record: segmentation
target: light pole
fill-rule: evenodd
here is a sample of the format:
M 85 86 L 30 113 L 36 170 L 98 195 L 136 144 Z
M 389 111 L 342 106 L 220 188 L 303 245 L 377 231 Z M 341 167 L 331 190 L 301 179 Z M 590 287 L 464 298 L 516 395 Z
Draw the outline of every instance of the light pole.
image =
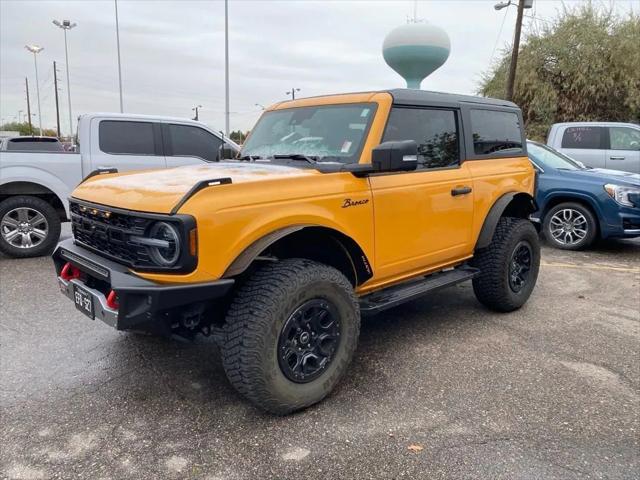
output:
M 19 110 L 18 113 L 18 123 L 22 123 L 22 116 L 23 110 Z
M 37 54 L 45 48 L 37 45 L 27 45 L 24 47 L 34 55 L 34 61 L 36 82 L 37 100 L 38 111 L 39 123 L 40 137 L 43 133 L 42 126 L 41 107 L 40 103 L 39 86 L 38 74 L 37 63 Z
M 118 9 L 117 0 L 114 0 L 115 12 L 116 29 L 117 49 L 118 68 L 119 88 L 119 95 L 120 113 L 123 113 L 123 100 L 122 83 L 121 62 L 120 45 L 119 28 L 119 24 Z
M 198 105 L 193 108 L 192 107 L 192 111 L 195 111 L 195 115 L 193 119 L 193 120 L 198 121 L 199 121 L 199 109 L 202 108 L 202 105 Z
M 300 90 L 300 88 L 294 88 L 292 87 L 291 91 L 286 92 L 286 95 L 291 95 L 293 101 L 294 99 L 295 101 L 295 92 L 299 92 Z
M 521 34 L 524 11 L 525 8 L 532 8 L 533 4 L 533 0 L 520 0 L 517 4 L 518 9 L 517 14 L 513 46 L 505 95 L 507 101 L 512 101 L 513 97 L 516 72 Z M 493 7 L 497 11 L 512 5 L 512 0 L 508 0 L 507 2 L 500 2 Z
M 229 115 L 230 117 L 229 96 L 229 50 L 228 27 L 228 0 L 225 0 L 225 132 L 227 136 L 229 136 L 230 124 Z
M 254 105 L 258 107 L 262 110 L 266 110 L 265 109 L 264 105 L 263 105 L 259 103 L 255 103 Z
M 67 31 L 73 28 L 78 24 L 74 23 L 71 23 L 70 20 L 64 20 L 61 22 L 57 20 L 53 20 L 53 24 L 60 28 L 64 31 L 65 51 L 66 65 L 67 87 L 68 106 L 69 120 L 69 136 L 73 138 L 73 121 L 71 101 L 70 84 L 70 72 L 68 52 Z

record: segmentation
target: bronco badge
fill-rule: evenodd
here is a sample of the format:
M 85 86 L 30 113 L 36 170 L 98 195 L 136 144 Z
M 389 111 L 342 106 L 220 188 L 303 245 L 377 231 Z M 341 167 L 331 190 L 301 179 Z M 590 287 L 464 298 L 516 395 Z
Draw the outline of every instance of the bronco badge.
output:
M 369 199 L 355 200 L 353 200 L 349 198 L 345 199 L 343 203 L 342 208 L 347 208 L 353 206 L 357 206 L 367 204 L 369 201 Z

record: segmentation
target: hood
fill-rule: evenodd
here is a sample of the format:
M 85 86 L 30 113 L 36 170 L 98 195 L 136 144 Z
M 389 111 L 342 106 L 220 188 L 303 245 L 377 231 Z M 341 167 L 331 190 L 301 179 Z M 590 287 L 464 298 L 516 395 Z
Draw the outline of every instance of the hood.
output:
M 91 178 L 79 185 L 72 194 L 73 198 L 113 207 L 153 213 L 169 213 L 192 188 L 201 181 L 230 178 L 232 184 L 278 180 L 320 174 L 315 170 L 279 165 L 254 163 L 220 162 L 220 163 L 155 170 L 139 171 L 108 175 L 99 175 Z M 211 188 L 226 189 L 232 185 L 220 185 Z
M 607 183 L 611 183 L 635 186 L 640 186 L 640 175 L 634 173 L 616 170 L 596 168 L 591 169 L 570 171 L 568 170 L 557 170 L 564 175 L 577 176 L 605 184 Z

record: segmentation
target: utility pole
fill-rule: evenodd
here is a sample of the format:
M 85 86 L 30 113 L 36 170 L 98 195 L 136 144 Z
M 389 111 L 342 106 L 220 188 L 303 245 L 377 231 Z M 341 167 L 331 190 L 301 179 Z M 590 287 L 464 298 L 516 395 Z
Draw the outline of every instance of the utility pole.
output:
M 228 29 L 228 0 L 225 0 L 225 132 L 227 136 L 229 135 L 230 125 L 229 114 L 230 116 L 229 97 L 229 52 Z
M 195 121 L 199 121 L 199 109 L 202 108 L 202 105 L 198 105 L 193 108 L 192 107 L 192 111 L 195 111 L 195 115 L 193 119 Z
M 119 99 L 120 113 L 124 113 L 123 106 L 122 78 L 121 67 L 120 39 L 119 34 L 119 26 L 118 9 L 117 0 L 114 0 L 115 10 L 116 31 L 117 47 L 118 68 L 119 88 Z
M 518 3 L 517 15 L 514 40 L 507 84 L 506 89 L 506 100 L 513 101 L 514 87 L 518 57 L 521 34 L 525 4 L 525 0 L 520 0 Z
M 54 84 L 55 98 L 56 111 L 57 133 L 58 138 L 61 138 L 60 119 L 59 108 L 58 87 L 57 76 L 57 72 L 56 61 L 53 61 Z
M 26 76 L 25 78 L 26 93 L 27 105 L 27 112 L 29 127 L 29 131 L 31 136 L 33 136 L 33 130 L 31 118 L 30 102 L 29 91 L 28 79 Z

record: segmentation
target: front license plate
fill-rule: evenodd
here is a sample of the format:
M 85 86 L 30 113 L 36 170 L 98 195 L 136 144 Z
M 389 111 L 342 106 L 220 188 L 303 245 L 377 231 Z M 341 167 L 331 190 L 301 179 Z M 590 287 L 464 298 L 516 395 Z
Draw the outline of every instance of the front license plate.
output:
M 92 319 L 94 319 L 94 310 L 92 296 L 89 292 L 82 288 L 74 284 L 74 301 L 76 308 Z

